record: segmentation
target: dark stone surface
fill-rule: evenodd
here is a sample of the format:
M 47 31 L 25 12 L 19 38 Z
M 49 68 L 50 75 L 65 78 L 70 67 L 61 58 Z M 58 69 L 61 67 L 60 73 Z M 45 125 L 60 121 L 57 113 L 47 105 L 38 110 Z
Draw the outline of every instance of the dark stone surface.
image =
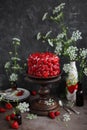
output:
M 3 67 L 5 63 L 9 58 L 8 51 L 10 51 L 12 48 L 11 44 L 12 40 L 13 37 L 17 37 L 21 39 L 21 42 L 22 44 L 19 50 L 20 56 L 22 60 L 22 62 L 26 61 L 27 58 L 30 53 L 40 51 L 53 51 L 53 49 L 46 43 L 42 43 L 41 41 L 37 41 L 36 38 L 37 33 L 41 31 L 41 32 L 45 32 L 50 29 L 50 25 L 49 21 L 47 22 L 42 22 L 41 19 L 43 15 L 46 11 L 49 11 L 50 12 L 54 6 L 56 6 L 62 2 L 65 2 L 66 4 L 65 13 L 66 17 L 65 18 L 65 22 L 70 28 L 70 32 L 72 32 L 74 30 L 78 29 L 82 32 L 83 38 L 77 45 L 81 47 L 87 47 L 86 40 L 87 42 L 87 36 L 86 38 L 87 32 L 87 10 L 86 12 L 87 4 L 87 0 L 44 0 L 45 1 L 39 0 L 4 0 L 6 1 L 0 0 L 0 83 L 0 88 L 2 85 L 2 89 L 4 89 L 8 87 L 8 83 L 6 78 L 5 76 L 5 72 Z M 31 84 L 26 83 L 22 80 L 20 80 L 21 86 L 25 87 L 26 89 L 26 86 L 31 86 L 31 90 L 33 85 Z M 87 93 L 87 83 L 85 82 L 84 88 L 86 93 Z M 59 31 L 56 29 L 54 29 L 55 33 Z M 6 84 L 7 81 L 7 86 Z
M 63 122 L 62 120 L 63 118 L 63 114 L 64 114 L 67 112 L 65 111 L 61 108 L 60 109 L 60 116 L 59 116 L 54 119 L 52 119 L 47 116 L 37 116 L 37 119 L 30 120 L 26 118 L 28 113 L 26 113 L 22 114 L 22 125 L 20 125 L 18 130 L 74 130 L 72 129 L 77 130 L 87 130 L 87 100 L 85 100 L 85 103 L 83 107 L 75 107 L 73 108 L 81 113 L 78 115 L 76 115 L 76 114 L 72 112 L 72 114 L 70 116 L 71 120 L 67 122 Z M 12 130 L 12 129 L 9 122 L 5 120 L 5 116 L 12 113 L 9 109 L 7 112 L 3 114 L 4 113 L 0 113 L 0 126 L 2 129 L 3 130 Z

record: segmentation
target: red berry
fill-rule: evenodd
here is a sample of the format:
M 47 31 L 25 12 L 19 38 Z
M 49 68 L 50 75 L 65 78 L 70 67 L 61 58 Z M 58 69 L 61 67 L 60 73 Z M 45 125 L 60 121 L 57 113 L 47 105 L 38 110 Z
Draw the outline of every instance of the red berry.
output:
M 14 119 L 15 117 L 15 113 L 13 113 L 10 115 L 11 119 Z
M 55 113 L 53 112 L 49 112 L 49 117 L 53 119 L 55 118 Z
M 37 93 L 36 91 L 32 91 L 31 93 L 34 97 Z
M 1 107 L 0 108 L 0 113 L 6 112 L 6 109 L 5 109 Z
M 5 106 L 7 109 L 12 109 L 14 107 L 10 104 L 12 103 L 6 103 Z
M 57 110 L 55 113 L 55 116 L 59 116 L 60 114 L 59 110 L 58 112 Z
M 18 129 L 19 127 L 19 125 L 17 121 L 15 121 L 11 123 L 11 127 L 14 129 Z
M 17 92 L 16 96 L 22 96 L 24 92 L 23 90 L 19 90 L 21 91 Z
M 43 73 L 43 77 L 46 78 L 47 78 L 49 74 L 48 71 L 44 71 Z
M 10 121 L 11 118 L 10 115 L 7 115 L 5 119 L 8 121 Z

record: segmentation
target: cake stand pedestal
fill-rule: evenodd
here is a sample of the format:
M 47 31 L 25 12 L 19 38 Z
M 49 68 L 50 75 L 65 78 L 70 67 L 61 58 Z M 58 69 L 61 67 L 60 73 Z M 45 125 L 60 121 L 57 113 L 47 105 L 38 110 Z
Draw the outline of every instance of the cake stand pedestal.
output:
M 41 85 L 41 86 L 38 92 L 39 96 L 39 98 L 37 99 L 35 99 L 31 102 L 30 107 L 30 111 L 33 113 L 38 115 L 45 116 L 49 114 L 49 112 L 54 111 L 52 112 L 58 111 L 59 107 L 59 105 L 57 101 L 53 98 L 52 99 L 49 93 L 50 93 L 50 90 L 48 86 L 53 83 L 58 82 L 61 78 L 61 76 L 56 77 L 47 79 L 33 78 L 28 76 L 24 79 L 27 81 L 32 83 L 36 83 Z

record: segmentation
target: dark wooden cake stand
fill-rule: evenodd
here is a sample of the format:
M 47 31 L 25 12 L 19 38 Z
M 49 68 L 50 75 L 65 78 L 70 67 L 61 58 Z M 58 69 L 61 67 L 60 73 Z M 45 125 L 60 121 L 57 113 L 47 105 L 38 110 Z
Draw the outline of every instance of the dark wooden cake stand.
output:
M 59 109 L 59 105 L 57 101 L 55 99 L 51 98 L 50 93 L 49 95 L 50 91 L 50 90 L 48 86 L 53 83 L 58 82 L 61 78 L 61 76 L 51 78 L 47 79 L 34 78 L 34 77 L 27 76 L 25 79 L 27 81 L 32 83 L 36 83 L 41 85 L 41 86 L 38 92 L 39 96 L 39 98 L 37 99 L 35 99 L 31 102 L 30 107 L 31 112 L 38 115 L 44 116 L 48 115 L 49 112 L 53 111 L 54 112 L 58 110 Z M 49 98 L 50 99 L 54 102 L 50 104 L 47 104 L 48 101 L 49 103 Z

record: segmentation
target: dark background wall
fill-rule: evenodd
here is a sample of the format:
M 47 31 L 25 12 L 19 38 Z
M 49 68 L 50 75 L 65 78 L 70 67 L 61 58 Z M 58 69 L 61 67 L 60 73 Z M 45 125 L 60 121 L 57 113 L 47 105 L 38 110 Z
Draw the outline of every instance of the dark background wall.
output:
M 5 63 L 9 58 L 8 52 L 12 49 L 11 43 L 13 37 L 17 37 L 17 38 L 21 39 L 21 46 L 19 49 L 20 56 L 22 60 L 22 62 L 26 61 L 27 58 L 30 53 L 40 51 L 52 51 L 51 47 L 46 43 L 42 43 L 41 41 L 37 41 L 36 38 L 37 33 L 40 32 L 46 32 L 50 27 L 50 23 L 48 22 L 42 22 L 41 18 L 46 11 L 50 11 L 49 12 L 56 6 L 62 2 L 64 2 L 66 3 L 65 12 L 65 22 L 70 29 L 71 33 L 74 30 L 79 29 L 82 33 L 83 38 L 78 44 L 78 46 L 87 48 L 87 24 L 87 10 L 86 12 L 87 6 L 87 0 L 44 0 L 0 0 L 0 89 L 3 89 L 8 88 L 8 81 L 5 74 L 4 67 L 3 67 Z M 20 79 L 20 82 L 21 86 L 26 88 L 29 89 L 31 88 L 32 90 L 32 84 L 23 82 L 23 80 L 21 81 Z M 84 87 L 85 93 L 87 93 L 87 87 L 86 76 L 85 78 Z M 55 32 L 58 31 L 56 28 L 54 30 Z M 61 86 L 60 88 L 59 86 L 58 90 L 60 89 L 61 92 Z M 27 87 L 28 85 L 29 87 L 29 88 Z

